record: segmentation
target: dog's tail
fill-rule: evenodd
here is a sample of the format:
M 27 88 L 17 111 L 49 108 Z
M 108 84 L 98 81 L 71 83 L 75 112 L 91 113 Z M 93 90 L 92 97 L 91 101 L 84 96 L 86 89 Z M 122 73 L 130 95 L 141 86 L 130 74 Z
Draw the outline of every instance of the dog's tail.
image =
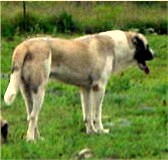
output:
M 21 80 L 21 72 L 23 64 L 24 63 L 27 52 L 27 48 L 24 44 L 20 44 L 19 47 L 18 45 L 14 51 L 12 59 L 12 72 L 10 76 L 10 81 L 8 85 L 7 89 L 4 96 L 4 100 L 7 105 L 13 104 L 12 103 L 14 100 L 16 96 L 20 86 Z

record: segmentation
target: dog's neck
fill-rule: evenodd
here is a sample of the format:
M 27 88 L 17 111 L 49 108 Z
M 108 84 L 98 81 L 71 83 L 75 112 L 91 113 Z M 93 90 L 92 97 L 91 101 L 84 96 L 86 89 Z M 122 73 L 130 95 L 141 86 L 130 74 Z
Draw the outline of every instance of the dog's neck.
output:
M 112 72 L 115 73 L 122 71 L 128 68 L 129 67 L 130 67 L 136 64 L 136 62 L 133 57 L 132 54 L 133 56 L 132 52 L 131 54 L 125 54 L 123 57 L 123 54 L 121 58 L 121 55 L 115 55 L 115 58 L 113 64 L 113 68 Z M 135 51 L 130 51 L 133 52 Z

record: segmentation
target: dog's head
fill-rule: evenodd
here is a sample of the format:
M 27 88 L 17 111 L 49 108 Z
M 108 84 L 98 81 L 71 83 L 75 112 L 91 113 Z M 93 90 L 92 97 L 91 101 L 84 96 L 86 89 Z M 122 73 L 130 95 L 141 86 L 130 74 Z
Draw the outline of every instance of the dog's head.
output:
M 0 118 L 1 131 L 0 144 L 4 144 L 2 143 L 6 142 L 8 133 L 8 122 L 2 118 Z
M 154 57 L 154 53 L 152 49 L 150 49 L 147 39 L 141 34 L 137 33 L 139 34 L 134 35 L 132 39 L 132 42 L 135 47 L 136 50 L 135 51 L 134 58 L 137 62 L 138 65 L 141 70 L 142 70 L 147 74 L 149 74 L 150 71 L 148 65 L 147 67 L 146 61 L 152 60 Z

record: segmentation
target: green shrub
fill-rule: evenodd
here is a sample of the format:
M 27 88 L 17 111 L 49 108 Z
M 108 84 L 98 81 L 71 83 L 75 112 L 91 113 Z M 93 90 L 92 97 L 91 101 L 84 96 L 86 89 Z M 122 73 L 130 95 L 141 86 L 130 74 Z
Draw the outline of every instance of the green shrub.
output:
M 46 33 L 50 33 L 57 32 L 57 28 L 56 24 L 57 18 L 55 15 L 50 15 L 52 16 L 47 17 L 49 16 L 42 16 L 37 19 L 37 24 L 38 24 L 41 31 L 42 32 Z
M 13 22 L 14 27 L 19 29 L 19 32 L 23 33 L 24 32 L 29 32 L 35 29 L 35 28 L 37 24 L 37 17 L 33 14 L 28 13 L 25 18 L 22 14 L 23 13 L 19 13 L 14 17 Z
M 67 13 L 68 12 L 63 12 L 62 15 L 61 13 L 57 19 L 56 24 L 58 31 L 58 32 L 65 33 L 70 33 L 68 32 L 72 33 L 80 31 L 79 30 L 79 24 L 75 21 L 73 20 L 72 15 Z
M 11 21 L 8 19 L 1 19 L 1 32 L 2 36 L 7 37 L 12 37 L 15 33 L 15 28 L 12 24 L 11 26 Z
M 18 5 L 21 3 L 12 3 L 2 2 L 2 16 L 1 20 L 2 32 L 2 36 L 7 37 L 11 37 L 15 34 L 30 33 L 43 33 L 47 34 L 64 33 L 95 33 L 115 29 L 124 29 L 122 30 L 137 29 L 143 33 L 147 33 L 146 29 L 150 28 L 154 29 L 154 31 L 160 34 L 167 34 L 167 17 L 165 16 L 166 12 L 166 2 L 102 2 L 87 2 L 77 3 L 78 5 L 74 2 L 65 3 L 63 2 L 60 3 L 54 2 L 51 3 L 47 2 L 42 3 L 32 2 L 27 3 L 27 9 L 26 20 L 23 15 L 22 8 Z M 10 13 L 9 12 L 12 8 L 14 12 Z M 14 4 L 13 6 L 9 4 Z M 35 8 L 39 8 L 35 10 Z
M 2 22 L 2 34 L 4 37 L 8 37 L 12 36 L 16 33 L 22 34 L 23 33 L 54 33 L 58 32 L 63 33 L 71 33 L 82 32 L 83 30 L 81 25 L 73 19 L 72 15 L 69 14 L 65 12 L 64 12 L 58 16 L 58 17 L 54 15 L 48 16 L 41 16 L 31 13 L 32 14 L 28 13 L 26 16 L 26 17 L 27 18 L 23 17 L 22 13 L 18 13 L 13 17 L 9 20 L 3 19 Z
M 41 29 L 39 28 L 39 24 L 37 22 L 37 17 L 33 14 L 28 13 L 26 16 L 26 17 L 27 18 L 23 17 L 22 13 L 17 13 L 15 16 L 10 19 L 2 19 L 1 26 L 2 24 L 2 36 L 8 37 L 12 37 L 12 36 L 17 33 L 16 32 L 20 34 L 23 33 L 27 32 L 31 32 L 40 31 Z
M 168 21 L 166 20 L 161 20 L 157 26 L 156 24 L 156 32 L 160 34 L 167 34 L 168 32 L 168 27 L 167 29 L 168 25 Z

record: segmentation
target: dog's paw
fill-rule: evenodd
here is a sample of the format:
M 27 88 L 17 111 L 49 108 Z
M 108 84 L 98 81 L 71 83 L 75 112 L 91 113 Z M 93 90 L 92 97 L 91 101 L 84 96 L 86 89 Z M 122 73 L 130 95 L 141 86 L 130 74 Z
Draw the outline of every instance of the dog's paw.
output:
M 40 141 L 44 141 L 45 139 L 45 138 L 40 136 L 40 137 L 37 138 L 33 137 L 28 137 L 27 135 L 26 140 L 28 142 L 33 142 Z
M 108 132 L 111 130 L 108 129 L 102 129 L 97 132 L 104 134 L 110 133 Z
M 36 139 L 31 137 L 26 137 L 26 141 L 29 142 L 36 142 Z
M 36 138 L 35 138 L 34 134 L 30 133 L 32 134 L 28 133 L 26 137 L 27 142 L 34 142 L 38 139 Z
M 94 128 L 88 128 L 90 129 L 86 129 L 86 133 L 89 134 L 93 134 L 99 132 Z

